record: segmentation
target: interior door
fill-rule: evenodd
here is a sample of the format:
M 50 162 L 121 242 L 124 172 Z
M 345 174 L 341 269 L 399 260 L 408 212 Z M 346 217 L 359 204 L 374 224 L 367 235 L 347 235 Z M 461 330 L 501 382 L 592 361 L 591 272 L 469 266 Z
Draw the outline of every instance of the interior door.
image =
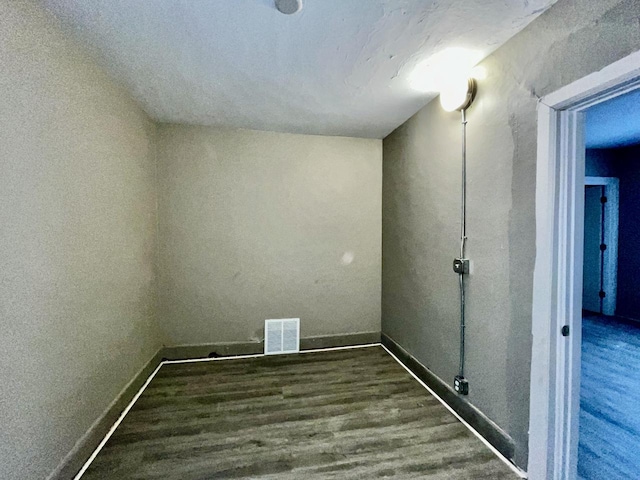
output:
M 604 194 L 604 187 L 599 185 L 586 185 L 585 190 L 584 240 L 583 285 L 583 309 L 595 312 L 601 312 L 602 305 L 600 294 L 602 287 L 603 261 L 602 253 L 600 246 L 602 242 L 603 230 L 603 210 L 601 200 Z

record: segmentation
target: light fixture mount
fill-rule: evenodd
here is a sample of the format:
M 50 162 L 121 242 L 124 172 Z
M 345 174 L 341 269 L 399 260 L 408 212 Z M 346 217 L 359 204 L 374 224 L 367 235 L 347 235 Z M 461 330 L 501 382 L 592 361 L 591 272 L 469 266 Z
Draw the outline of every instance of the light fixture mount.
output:
M 475 97 L 477 89 L 477 84 L 474 78 L 467 78 L 449 81 L 445 87 L 444 86 L 440 92 L 440 102 L 443 109 L 449 112 L 464 110 L 468 108 L 472 103 Z
M 302 0 L 275 0 L 275 5 L 278 11 L 289 16 L 298 12 L 302 9 Z

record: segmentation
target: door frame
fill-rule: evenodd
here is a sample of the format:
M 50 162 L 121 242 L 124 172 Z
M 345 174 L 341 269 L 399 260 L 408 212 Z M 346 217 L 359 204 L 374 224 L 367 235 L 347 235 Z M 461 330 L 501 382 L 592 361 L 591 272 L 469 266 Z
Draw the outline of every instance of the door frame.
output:
M 603 289 L 606 293 L 602 305 L 604 315 L 614 315 L 616 306 L 617 292 L 618 241 L 619 217 L 619 179 L 614 177 L 590 177 L 585 177 L 585 186 L 604 186 L 607 199 L 605 204 L 604 225 L 604 242 L 607 246 L 604 253 L 603 276 Z
M 636 89 L 640 87 L 640 50 L 604 68 L 541 98 L 538 104 L 538 123 L 536 189 L 536 256 L 534 272 L 532 318 L 532 348 L 530 392 L 529 447 L 528 473 L 531 480 L 571 480 L 577 477 L 577 455 L 579 408 L 583 242 L 585 159 L 584 124 L 584 109 Z M 568 336 L 562 336 L 561 329 L 568 325 L 570 332 Z

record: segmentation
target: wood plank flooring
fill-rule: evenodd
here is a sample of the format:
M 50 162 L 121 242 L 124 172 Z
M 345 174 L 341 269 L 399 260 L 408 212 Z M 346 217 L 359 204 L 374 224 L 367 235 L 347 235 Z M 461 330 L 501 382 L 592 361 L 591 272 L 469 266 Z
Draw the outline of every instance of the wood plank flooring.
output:
M 581 479 L 596 480 L 636 479 L 640 477 L 640 417 L 637 412 L 640 407 L 640 324 L 594 314 L 585 314 L 583 320 L 580 429 L 579 434 L 578 474 Z
M 381 346 L 367 348 L 211 362 L 164 365 L 83 476 L 83 480 L 108 479 L 174 479 L 178 480 L 255 478 L 264 479 L 369 479 L 377 478 L 480 479 L 513 479 L 518 477 L 397 363 Z

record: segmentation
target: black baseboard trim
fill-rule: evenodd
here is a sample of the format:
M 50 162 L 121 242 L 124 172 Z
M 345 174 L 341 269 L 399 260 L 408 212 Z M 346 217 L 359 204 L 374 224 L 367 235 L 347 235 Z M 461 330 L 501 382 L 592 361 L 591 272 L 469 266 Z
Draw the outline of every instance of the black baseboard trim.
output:
M 217 343 L 190 345 L 166 346 L 162 351 L 163 360 L 185 360 L 212 357 L 222 357 L 259 354 L 263 353 L 263 342 L 231 342 L 227 343 Z
M 69 480 L 74 478 L 95 450 L 128 405 L 149 377 L 161 362 L 163 349 L 160 349 L 154 356 L 135 376 L 111 404 L 80 439 L 59 465 L 49 476 L 46 480 Z
M 264 353 L 264 342 L 247 342 L 215 343 L 196 345 L 185 345 L 163 348 L 162 357 L 168 360 L 180 360 L 200 358 L 260 354 Z M 337 347 L 354 346 L 381 342 L 381 332 L 363 332 L 361 333 L 343 334 L 323 336 L 300 338 L 300 344 L 301 350 L 306 350 Z
M 302 338 L 301 341 L 301 349 L 306 350 L 327 348 L 342 347 L 381 343 L 381 333 L 379 332 L 367 332 L 310 337 Z
M 511 437 L 465 398 L 460 396 L 446 383 L 427 368 L 396 342 L 386 334 L 381 333 L 382 344 L 390 351 L 410 370 L 428 386 L 469 424 L 504 456 L 513 461 L 515 445 Z

